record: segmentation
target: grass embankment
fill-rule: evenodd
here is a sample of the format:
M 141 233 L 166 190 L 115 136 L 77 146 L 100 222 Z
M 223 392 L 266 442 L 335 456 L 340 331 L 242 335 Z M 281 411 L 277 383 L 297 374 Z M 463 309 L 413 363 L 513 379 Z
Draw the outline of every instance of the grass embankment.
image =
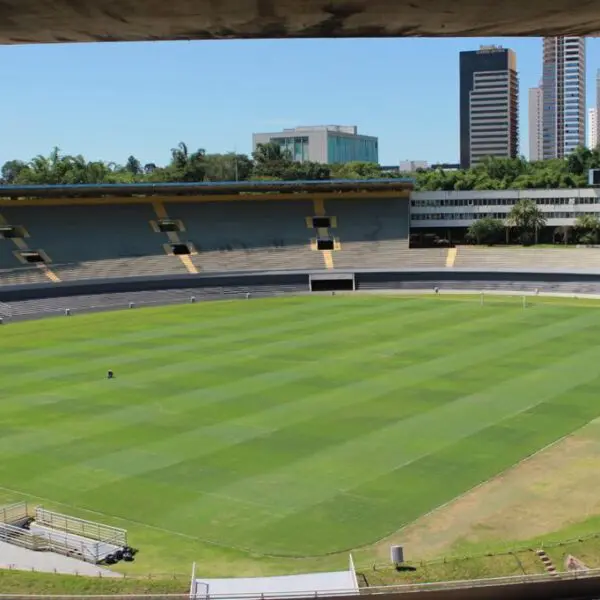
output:
M 36 595 L 40 594 L 55 595 L 62 595 L 143 594 L 189 594 L 189 577 L 186 581 L 184 577 L 172 578 L 150 579 L 145 578 L 133 579 L 129 578 L 123 579 L 75 576 L 69 575 L 38 573 L 12 570 L 0 570 L 0 594 L 13 594 Z

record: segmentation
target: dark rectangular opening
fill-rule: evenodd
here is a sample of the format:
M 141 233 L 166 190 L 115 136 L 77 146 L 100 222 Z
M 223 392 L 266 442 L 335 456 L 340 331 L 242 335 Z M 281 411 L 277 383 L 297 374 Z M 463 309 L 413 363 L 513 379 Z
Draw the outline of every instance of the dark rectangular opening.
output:
M 188 245 L 184 243 L 180 243 L 178 244 L 171 244 L 171 249 L 173 254 L 176 255 L 187 255 L 192 254 Z
M 21 256 L 25 262 L 32 264 L 45 263 L 43 256 L 39 252 L 33 251 L 22 251 Z
M 317 242 L 317 249 L 320 250 L 334 250 L 334 240 L 332 239 L 318 239 Z
M 7 239 L 22 238 L 25 234 L 23 227 L 19 226 L 4 225 L 0 227 L 0 237 Z
M 158 222 L 159 231 L 166 233 L 171 232 L 177 232 L 181 231 L 178 221 L 170 219 L 163 219 Z
M 331 221 L 330 217 L 318 216 L 320 217 L 314 217 L 312 218 L 313 224 L 313 228 L 317 229 L 320 228 L 330 228 L 331 226 Z
M 345 278 L 347 279 L 311 279 L 311 291 L 315 292 L 330 291 L 353 291 L 353 279 Z

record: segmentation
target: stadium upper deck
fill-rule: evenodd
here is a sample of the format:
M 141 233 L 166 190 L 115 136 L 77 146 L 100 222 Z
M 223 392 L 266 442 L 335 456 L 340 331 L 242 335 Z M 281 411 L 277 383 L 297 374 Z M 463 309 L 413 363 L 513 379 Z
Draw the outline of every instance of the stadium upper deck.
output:
M 311 195 L 335 195 L 367 197 L 408 197 L 413 188 L 413 181 L 409 179 L 375 179 L 371 180 L 278 181 L 208 182 L 180 183 L 157 183 L 57 185 L 28 185 L 22 186 L 0 185 L 0 204 L 12 204 L 16 201 L 31 203 L 63 203 L 87 201 L 106 201 L 112 199 L 126 200 L 154 198 L 168 201 L 169 199 L 212 200 L 277 199 L 306 198 Z

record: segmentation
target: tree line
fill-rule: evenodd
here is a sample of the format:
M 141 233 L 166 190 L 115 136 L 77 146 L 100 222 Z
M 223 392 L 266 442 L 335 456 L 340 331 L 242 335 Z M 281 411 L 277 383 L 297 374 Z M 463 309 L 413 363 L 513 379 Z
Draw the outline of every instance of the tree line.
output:
M 530 245 L 538 242 L 538 236 L 547 224 L 546 217 L 533 200 L 523 199 L 514 205 L 505 220 L 491 218 L 487 217 L 475 220 L 468 228 L 466 236 L 467 241 L 476 244 L 492 245 L 517 241 L 524 245 Z M 589 245 L 598 244 L 600 237 L 600 220 L 596 214 L 584 214 L 577 217 L 573 226 L 563 226 L 555 228 L 553 232 L 553 242 L 565 244 L 574 243 Z
M 160 166 L 155 163 L 142 164 L 135 156 L 129 156 L 124 163 L 86 160 L 82 155 L 63 154 L 57 147 L 47 156 L 39 155 L 28 161 L 11 160 L 2 165 L 1 183 L 19 185 L 122 183 L 148 182 L 152 183 L 172 182 L 271 180 L 312 180 L 393 178 L 410 176 L 415 179 L 415 189 L 422 191 L 439 191 L 488 190 L 586 187 L 589 168 L 600 168 L 600 151 L 579 148 L 566 159 L 530 162 L 522 158 L 512 159 L 489 158 L 473 168 L 465 170 L 421 170 L 414 173 L 388 173 L 375 163 L 361 162 L 328 165 L 310 162 L 294 162 L 290 153 L 274 143 L 259 145 L 251 156 L 236 153 L 210 154 L 203 149 L 192 150 L 182 142 L 172 149 L 168 164 Z

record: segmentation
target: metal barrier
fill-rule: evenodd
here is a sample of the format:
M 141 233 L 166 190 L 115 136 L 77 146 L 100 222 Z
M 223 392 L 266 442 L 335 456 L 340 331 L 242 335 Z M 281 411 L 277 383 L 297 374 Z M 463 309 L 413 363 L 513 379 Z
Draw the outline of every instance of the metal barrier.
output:
M 37 536 L 30 531 L 21 527 L 16 526 L 5 523 L 0 523 L 0 541 L 32 550 L 45 550 L 49 549 L 42 539 Z
M 6 303 L 0 302 L 0 317 L 5 318 L 10 318 L 12 315 L 12 307 Z
M 28 518 L 28 506 L 26 502 L 20 502 L 10 505 L 0 507 L 0 523 L 4 523 L 10 525 L 19 524 Z
M 108 544 L 121 547 L 127 546 L 127 530 L 81 519 L 47 510 L 41 507 L 37 507 L 35 511 L 35 520 L 37 524 L 56 530 L 99 541 Z

